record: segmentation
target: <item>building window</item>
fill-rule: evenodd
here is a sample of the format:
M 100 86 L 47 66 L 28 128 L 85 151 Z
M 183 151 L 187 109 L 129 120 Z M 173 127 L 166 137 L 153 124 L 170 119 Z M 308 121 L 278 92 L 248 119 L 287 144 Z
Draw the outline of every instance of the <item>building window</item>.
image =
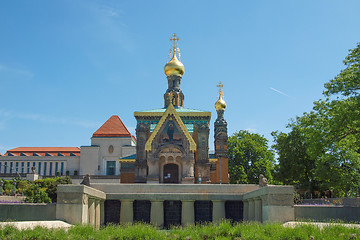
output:
M 58 169 L 58 162 L 56 162 L 55 165 L 55 175 L 57 175 Z
M 20 172 L 19 171 L 19 163 L 17 162 L 15 163 L 16 167 L 16 173 Z
M 7 162 L 5 162 L 4 165 L 4 173 L 7 173 Z
M 21 173 L 24 173 L 24 164 L 26 163 L 22 162 L 21 163 Z
M 38 174 L 41 175 L 41 162 L 39 162 L 38 167 Z
M 44 168 L 43 175 L 46 176 L 47 164 L 47 162 L 44 162 Z
M 115 166 L 116 162 L 114 161 L 107 161 L 106 164 L 106 175 L 115 175 Z
M 27 173 L 30 173 L 30 162 L 27 162 Z
M 33 162 L 33 167 L 37 168 L 36 167 L 36 163 L 34 162 Z M 35 169 L 34 172 L 35 174 Z
M 64 175 L 64 164 L 65 163 L 61 162 L 61 169 L 60 174 L 63 175 Z
M 1 166 L 2 168 L 2 163 L 0 161 L 0 174 L 2 169 Z
M 10 166 L 9 173 L 12 173 L 13 167 L 13 162 L 10 162 Z
M 49 174 L 51 177 L 52 173 L 52 162 L 50 162 L 49 165 Z

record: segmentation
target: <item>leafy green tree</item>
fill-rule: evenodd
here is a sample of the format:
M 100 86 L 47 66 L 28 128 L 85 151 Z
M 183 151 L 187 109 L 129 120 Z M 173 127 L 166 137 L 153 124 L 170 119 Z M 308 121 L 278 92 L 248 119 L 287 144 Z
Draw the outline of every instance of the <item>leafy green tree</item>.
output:
M 322 134 L 325 144 L 324 154 L 320 159 L 318 166 L 318 173 L 322 180 L 323 187 L 333 188 L 341 197 L 345 194 L 349 196 L 354 196 L 358 195 L 360 162 L 360 43 L 358 43 L 356 48 L 349 50 L 349 54 L 344 61 L 346 68 L 339 73 L 336 77 L 325 84 L 325 90 L 323 93 L 326 99 L 318 101 L 314 103 L 314 111 L 317 112 L 319 121 L 318 125 L 322 124 Z
M 285 184 L 296 185 L 300 186 L 305 189 L 308 188 L 311 192 L 314 187 L 315 181 L 315 159 L 310 156 L 307 152 L 307 148 L 306 137 L 298 128 L 294 127 L 288 134 L 280 132 L 273 132 L 272 135 L 275 143 L 272 147 L 275 149 L 278 156 L 278 166 L 275 173 L 275 178 L 281 182 Z
M 323 93 L 327 98 L 323 101 L 316 102 L 314 108 L 327 122 L 327 128 L 329 136 L 332 141 L 337 142 L 338 148 L 348 148 L 348 150 L 360 153 L 360 41 L 355 49 L 349 49 L 349 54 L 344 61 L 346 68 L 339 73 L 336 77 L 325 84 L 325 90 Z
M 245 131 L 242 130 L 235 133 L 230 137 L 228 141 L 229 159 L 229 167 L 230 183 L 248 183 L 257 184 L 259 180 L 259 175 L 263 173 L 270 183 L 271 182 L 274 163 L 274 156 L 273 151 L 269 149 L 268 144 L 268 140 L 262 136 L 258 134 Z
M 360 94 L 360 41 L 355 49 L 349 49 L 349 54 L 343 62 L 346 68 L 339 73 L 335 78 L 331 80 L 327 83 L 325 85 L 326 90 L 323 92 L 325 96 L 330 96 L 335 94 L 339 94 L 345 97 L 358 97 Z
M 52 202 L 51 198 L 47 194 L 45 189 L 36 184 L 31 184 L 30 187 L 25 190 L 26 199 L 25 200 L 26 202 L 35 203 L 50 203 Z
M 336 196 L 341 197 L 345 195 L 352 196 L 357 195 L 360 176 L 359 172 L 360 168 L 360 43 L 358 43 L 356 48 L 349 50 L 349 54 L 344 61 L 346 68 L 339 73 L 335 78 L 326 83 L 324 93 L 325 99 L 314 102 L 313 112 L 305 113 L 287 126 L 291 129 L 290 134 L 274 133 L 275 148 L 279 155 L 278 177 L 285 182 L 290 181 L 297 182 L 305 186 L 307 180 L 310 186 L 317 186 L 319 190 L 332 190 Z M 296 165 L 302 173 L 294 173 L 292 164 Z M 298 134 L 300 134 L 296 145 L 294 137 Z M 293 179 L 289 176 L 283 174 L 287 172 L 293 174 Z M 299 165 L 300 158 L 305 161 Z M 285 164 L 286 159 L 291 162 Z M 289 144 L 287 149 L 286 144 Z
M 46 179 L 36 180 L 34 183 L 38 185 L 45 190 L 45 191 L 51 200 L 52 202 L 56 202 L 57 198 L 57 186 L 60 184 L 71 184 L 72 182 L 70 177 L 68 176 L 64 176 L 66 177 L 45 178 Z

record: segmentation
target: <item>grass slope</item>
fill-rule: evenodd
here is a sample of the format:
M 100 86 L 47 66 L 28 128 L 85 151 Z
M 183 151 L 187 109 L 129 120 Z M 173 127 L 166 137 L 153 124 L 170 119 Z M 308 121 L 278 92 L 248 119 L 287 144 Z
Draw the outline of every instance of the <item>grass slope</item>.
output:
M 0 239 L 94 239 L 132 239 L 136 240 L 141 239 L 176 239 L 193 240 L 197 239 L 201 240 L 208 239 L 247 239 L 251 240 L 262 239 L 302 239 L 306 240 L 313 239 L 360 239 L 360 228 L 347 228 L 339 225 L 326 227 L 322 229 L 313 225 L 300 225 L 293 228 L 284 227 L 280 224 L 275 224 L 241 223 L 233 225 L 228 222 L 223 222 L 218 225 L 214 224 L 208 224 L 186 227 L 175 227 L 169 230 L 159 230 L 149 225 L 143 224 L 125 225 L 127 226 L 113 225 L 107 226 L 97 230 L 89 226 L 80 225 L 72 227 L 67 231 L 60 229 L 50 229 L 38 227 L 33 230 L 19 230 L 12 226 L 7 226 L 0 228 Z

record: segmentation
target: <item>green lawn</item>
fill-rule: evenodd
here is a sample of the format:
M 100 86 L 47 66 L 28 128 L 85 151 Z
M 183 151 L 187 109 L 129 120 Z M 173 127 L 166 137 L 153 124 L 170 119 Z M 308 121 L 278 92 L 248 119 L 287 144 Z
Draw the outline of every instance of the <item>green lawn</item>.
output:
M 167 230 L 159 230 L 149 225 L 142 224 L 138 224 L 123 226 L 115 225 L 104 227 L 99 230 L 96 230 L 89 226 L 74 226 L 67 231 L 60 229 L 52 230 L 38 227 L 33 230 L 24 230 L 20 231 L 11 226 L 0 228 L 0 238 L 3 239 L 135 239 L 184 239 L 188 240 L 193 239 L 249 239 L 253 240 L 258 239 L 352 239 L 360 239 L 360 228 L 348 228 L 341 226 L 331 226 L 321 229 L 313 225 L 303 225 L 292 228 L 284 227 L 280 224 L 271 224 L 243 223 L 232 225 L 228 222 L 224 222 L 218 225 L 214 224 L 209 224 L 191 227 L 178 227 Z

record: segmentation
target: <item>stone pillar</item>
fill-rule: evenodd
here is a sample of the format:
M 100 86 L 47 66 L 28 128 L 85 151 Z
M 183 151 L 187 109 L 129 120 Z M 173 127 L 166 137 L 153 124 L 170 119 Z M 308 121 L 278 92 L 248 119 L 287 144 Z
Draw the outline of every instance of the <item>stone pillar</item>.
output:
M 268 191 L 268 193 L 261 196 L 262 200 L 262 222 L 281 222 L 294 221 L 295 217 L 293 204 L 293 187 L 287 186 L 282 186 L 270 187 L 268 186 L 263 189 Z
M 248 217 L 249 209 L 248 211 L 249 207 L 249 203 L 248 200 L 244 200 L 243 203 L 244 208 L 243 209 L 243 221 L 247 221 L 249 220 Z
M 151 200 L 151 209 L 150 220 L 151 224 L 152 224 L 157 227 L 160 227 L 164 225 L 164 211 L 163 200 Z
M 136 148 L 136 161 L 134 165 L 135 169 L 135 183 L 146 183 L 147 179 L 147 160 L 145 146 L 147 139 L 149 125 L 138 122 L 137 124 L 136 131 L 136 137 L 137 141 Z
M 249 204 L 248 211 L 249 209 L 248 217 L 249 221 L 255 221 L 255 203 L 254 199 L 249 199 Z
M 91 198 L 89 198 L 88 201 L 88 222 L 91 226 L 95 226 L 95 199 Z
M 213 222 L 221 222 L 224 218 L 225 220 L 225 201 L 221 200 L 214 200 L 212 201 L 213 205 Z
M 31 182 L 39 179 L 39 175 L 34 173 L 28 173 L 30 174 L 26 174 L 26 180 L 31 181 Z
M 257 221 L 262 222 L 262 205 L 261 198 L 256 198 L 254 201 L 254 207 L 255 219 L 253 220 Z
M 71 224 L 91 224 L 95 227 L 95 205 L 94 201 L 100 199 L 103 201 L 106 197 L 105 193 L 96 189 L 83 185 L 72 185 L 59 185 L 57 191 L 56 217 L 56 219 L 65 221 Z
M 121 201 L 120 219 L 120 224 L 124 224 L 133 223 L 133 201 L 135 200 L 129 199 L 124 199 L 122 200 Z
M 104 204 L 104 200 L 100 200 L 100 225 L 103 225 L 105 222 L 105 213 Z
M 66 188 L 64 192 L 58 192 L 57 196 L 56 213 L 56 219 L 62 220 L 72 224 L 88 224 L 88 199 L 87 195 L 80 192 L 66 192 Z
M 182 219 L 181 217 L 182 225 L 184 226 L 189 225 L 193 225 L 195 220 L 194 202 L 194 200 L 182 200 Z
M 98 229 L 100 228 L 101 222 L 101 207 L 100 204 L 101 206 L 100 202 L 102 202 L 98 199 L 96 199 L 95 204 L 95 228 Z

